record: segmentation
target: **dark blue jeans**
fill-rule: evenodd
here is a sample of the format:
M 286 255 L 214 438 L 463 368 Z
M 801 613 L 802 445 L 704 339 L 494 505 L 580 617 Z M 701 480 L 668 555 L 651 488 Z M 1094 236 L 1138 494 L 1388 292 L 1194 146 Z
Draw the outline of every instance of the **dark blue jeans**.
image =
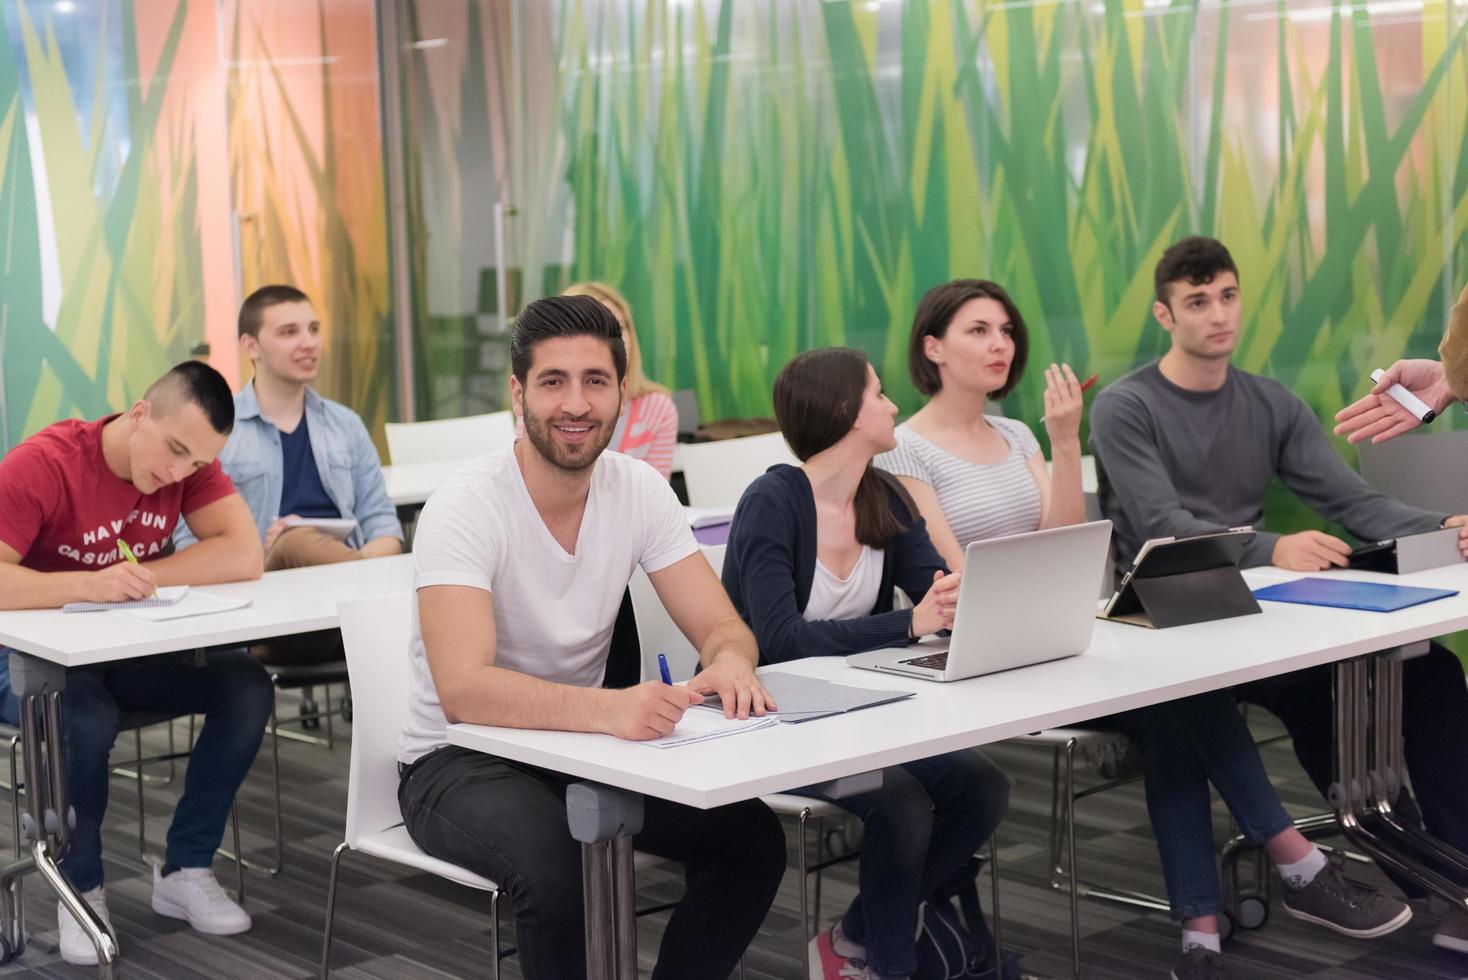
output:
M 1215 786 L 1244 834 L 1261 844 L 1292 825 L 1265 771 L 1260 755 L 1230 691 L 1215 691 L 1102 719 L 1094 724 L 1123 733 L 1138 745 L 1142 753 L 1148 814 L 1161 858 L 1172 918 L 1178 921 L 1217 913 L 1222 899 L 1213 839 L 1210 782 Z
M 1001 821 L 1008 804 L 1009 782 L 1001 770 L 977 750 L 965 750 L 884 769 L 882 787 L 875 792 L 834 800 L 805 788 L 797 792 L 832 802 L 863 820 L 864 834 L 858 872 L 859 892 L 842 919 L 842 930 L 849 939 L 865 947 L 870 968 L 882 976 L 906 977 L 916 970 L 915 937 L 919 904 L 950 878 L 985 843 Z
M 181 798 L 168 833 L 164 862 L 182 868 L 210 867 L 234 798 L 257 752 L 271 710 L 272 688 L 266 672 L 247 651 L 236 650 L 211 653 L 201 667 L 175 654 L 70 670 L 62 700 L 68 796 L 77 818 L 71 845 L 60 866 L 65 878 L 81 892 L 103 884 L 101 826 L 108 802 L 110 749 L 117 738 L 120 714 L 133 711 L 204 715 L 204 723 L 192 750 Z M 0 716 L 13 725 L 18 717 L 18 700 L 10 688 L 8 653 L 0 649 Z

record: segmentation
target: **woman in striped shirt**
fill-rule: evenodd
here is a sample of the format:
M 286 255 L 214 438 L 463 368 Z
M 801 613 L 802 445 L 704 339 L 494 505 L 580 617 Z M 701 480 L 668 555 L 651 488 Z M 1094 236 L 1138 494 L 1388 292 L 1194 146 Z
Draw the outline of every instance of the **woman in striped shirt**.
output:
M 876 458 L 876 465 L 898 476 L 919 507 L 933 542 L 951 569 L 962 570 L 966 545 L 973 541 L 1084 522 L 1085 516 L 1081 477 L 1079 426 L 1083 402 L 1079 384 L 1070 366 L 1051 364 L 1046 370 L 1045 421 L 1054 459 L 1054 475 L 1049 473 L 1035 437 L 1022 421 L 984 414 L 985 402 L 1004 398 L 1017 384 L 1025 367 L 1029 344 L 1024 320 L 1003 287 L 987 280 L 956 280 L 929 290 L 918 304 L 909 344 L 909 368 L 914 385 L 931 400 L 896 430 L 897 448 Z
M 671 476 L 678 425 L 677 409 L 666 387 L 647 378 L 643 372 L 641 353 L 628 303 L 618 290 L 607 283 L 589 281 L 572 284 L 562 295 L 585 295 L 595 298 L 611 311 L 621 325 L 627 356 L 627 406 L 614 431 L 609 449 L 646 461 L 666 479 Z

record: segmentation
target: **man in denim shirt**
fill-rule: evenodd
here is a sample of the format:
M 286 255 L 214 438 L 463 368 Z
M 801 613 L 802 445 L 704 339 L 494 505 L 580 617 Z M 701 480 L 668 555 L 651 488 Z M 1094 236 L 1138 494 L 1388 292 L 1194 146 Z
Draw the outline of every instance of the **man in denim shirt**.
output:
M 266 571 L 400 554 L 404 535 L 386 491 L 377 452 L 360 417 L 348 407 L 321 397 L 310 387 L 318 374 L 322 350 L 320 322 L 306 294 L 291 285 L 268 285 L 257 290 L 244 301 L 239 314 L 240 351 L 252 362 L 255 378 L 235 396 L 235 426 L 219 460 L 252 512 L 264 545 Z M 276 640 L 256 648 L 256 654 L 272 665 L 328 662 L 342 657 L 339 634 L 332 630 Z M 316 528 L 286 526 L 290 518 L 345 518 L 357 522 L 344 541 Z M 177 537 L 180 547 L 194 541 L 182 527 Z

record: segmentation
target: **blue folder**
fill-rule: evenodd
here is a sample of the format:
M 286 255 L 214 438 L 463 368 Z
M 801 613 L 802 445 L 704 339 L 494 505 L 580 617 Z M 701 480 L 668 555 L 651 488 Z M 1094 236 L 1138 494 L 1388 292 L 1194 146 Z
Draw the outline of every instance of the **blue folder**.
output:
M 1400 586 L 1391 584 L 1311 577 L 1301 579 L 1257 589 L 1253 593 L 1257 599 L 1262 600 L 1380 612 L 1390 612 L 1460 594 L 1455 590 Z

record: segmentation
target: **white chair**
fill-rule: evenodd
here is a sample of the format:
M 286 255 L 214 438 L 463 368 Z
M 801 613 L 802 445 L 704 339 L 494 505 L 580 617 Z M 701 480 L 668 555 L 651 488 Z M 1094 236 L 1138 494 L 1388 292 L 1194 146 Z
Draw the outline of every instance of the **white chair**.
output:
M 426 855 L 415 845 L 404 826 L 396 796 L 399 782 L 396 754 L 409 678 L 408 661 L 412 616 L 412 592 L 340 603 L 340 622 L 357 716 L 367 723 L 353 726 L 344 840 L 332 854 L 319 976 L 325 978 L 328 972 L 339 864 L 345 851 L 353 849 L 489 893 L 491 936 L 490 976 L 498 979 L 500 955 L 498 905 L 501 892 L 496 883 L 456 865 Z
M 821 876 L 825 866 L 857 856 L 852 852 L 822 861 L 820 849 L 824 839 L 824 818 L 846 816 L 846 812 L 828 801 L 793 794 L 773 794 L 761 798 L 777 815 L 795 817 L 798 825 L 799 895 L 803 927 L 801 961 L 809 968 L 804 946 L 820 927 Z M 671 673 L 681 681 L 691 677 L 699 670 L 699 655 L 668 614 L 646 574 L 640 568 L 635 570 L 629 584 L 642 659 L 643 679 L 658 677 L 657 655 L 665 654 Z M 724 544 L 702 548 L 716 575 L 721 573 L 725 550 Z M 808 867 L 807 826 L 812 817 L 816 819 L 816 864 Z M 811 872 L 817 876 L 814 909 L 807 902 L 806 883 Z
M 514 441 L 515 422 L 511 411 L 501 411 L 487 414 L 448 419 L 405 423 L 387 423 L 384 427 L 390 460 L 394 466 L 414 463 L 437 462 L 467 459 L 493 450 Z
M 780 463 L 798 465 L 798 461 L 779 432 L 704 443 L 688 443 L 679 446 L 682 468 L 690 506 L 707 508 L 718 507 L 732 507 L 737 504 L 745 489 L 771 466 Z
M 409 684 L 408 651 L 411 640 L 413 592 L 339 603 L 340 625 L 355 702 L 355 716 L 367 722 L 353 727 L 344 840 L 332 854 L 319 976 L 324 980 L 328 973 L 339 863 L 345 852 L 353 849 L 489 893 L 492 950 L 490 977 L 499 978 L 499 959 L 514 952 L 500 952 L 498 907 L 501 892 L 496 883 L 454 864 L 426 855 L 414 844 L 404 825 L 397 799 L 399 781 L 396 754 L 405 705 L 404 694 Z M 633 855 L 637 871 L 662 862 L 661 858 L 639 851 Z M 638 910 L 638 917 L 673 909 L 676 901 Z

